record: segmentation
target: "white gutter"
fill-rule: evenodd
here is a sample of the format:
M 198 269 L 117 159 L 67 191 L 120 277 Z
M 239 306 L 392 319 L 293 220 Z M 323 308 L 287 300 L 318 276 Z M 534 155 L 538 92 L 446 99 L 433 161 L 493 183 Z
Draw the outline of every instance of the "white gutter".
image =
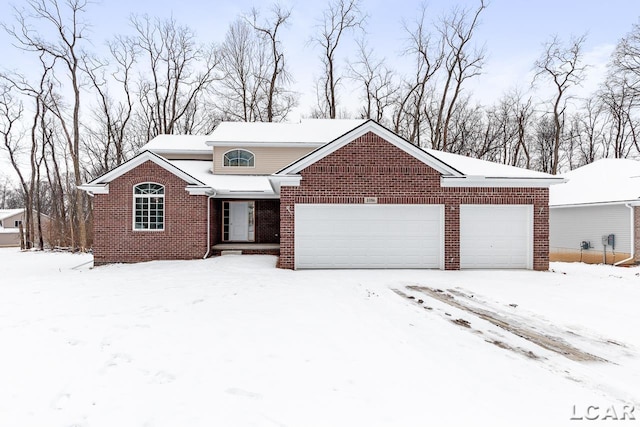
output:
M 108 194 L 109 192 L 109 184 L 107 183 L 105 184 L 84 184 L 77 186 L 77 188 L 93 195 L 96 194 Z
M 554 204 L 550 203 L 549 207 L 554 209 L 567 208 L 581 207 L 600 206 L 624 205 L 632 207 L 635 206 L 640 206 L 640 201 L 636 200 L 631 200 L 627 201 L 623 200 L 618 201 L 604 202 L 588 202 L 584 203 L 562 204 Z
M 283 175 L 273 174 L 269 176 L 269 182 L 276 196 L 280 195 L 280 190 L 282 186 L 299 186 L 301 181 L 302 177 L 301 175 Z
M 630 236 L 631 246 L 630 257 L 626 259 L 620 261 L 613 264 L 615 266 L 634 260 L 635 256 L 635 240 L 634 207 L 630 204 L 626 202 L 625 206 L 630 209 Z
M 547 188 L 551 185 L 563 183 L 566 179 L 556 178 L 514 177 L 496 177 L 474 176 L 469 175 L 465 176 L 443 176 L 441 178 L 441 186 L 457 188 L 462 187 L 488 187 L 511 188 L 518 188 L 522 187 L 531 188 Z
M 209 195 L 207 199 L 207 250 L 204 256 L 203 255 L 203 259 L 205 259 L 209 256 L 211 247 L 210 236 L 210 218 L 211 220 L 210 211 L 211 201 L 216 195 L 215 189 L 214 191 L 213 189 L 213 194 Z

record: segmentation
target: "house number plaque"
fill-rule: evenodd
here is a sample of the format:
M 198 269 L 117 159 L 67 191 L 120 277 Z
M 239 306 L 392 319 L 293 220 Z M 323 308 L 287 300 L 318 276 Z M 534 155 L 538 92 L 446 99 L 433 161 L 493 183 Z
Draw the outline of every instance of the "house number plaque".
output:
M 367 204 L 377 204 L 378 202 L 378 201 L 377 197 L 365 197 L 364 199 L 364 203 Z

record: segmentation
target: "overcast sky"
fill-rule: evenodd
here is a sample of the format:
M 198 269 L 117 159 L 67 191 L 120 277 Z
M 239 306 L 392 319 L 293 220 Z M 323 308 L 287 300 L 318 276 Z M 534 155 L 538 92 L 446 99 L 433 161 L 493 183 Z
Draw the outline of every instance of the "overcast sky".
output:
M 474 39 L 476 45 L 486 47 L 486 60 L 482 76 L 476 78 L 468 87 L 477 102 L 487 105 L 495 101 L 504 91 L 514 87 L 527 89 L 531 81 L 533 63 L 540 54 L 543 43 L 555 34 L 564 40 L 587 33 L 584 62 L 590 65 L 581 95 L 593 91 L 602 80 L 606 62 L 619 39 L 629 32 L 640 16 L 640 0 L 489 0 L 488 7 L 481 16 L 481 22 Z M 221 42 L 230 22 L 240 14 L 246 13 L 255 7 L 266 12 L 272 1 L 232 0 L 205 1 L 187 0 L 103 0 L 90 5 L 86 18 L 92 25 L 91 40 L 97 50 L 103 49 L 105 40 L 116 34 L 131 32 L 128 22 L 131 14 L 146 14 L 161 18 L 174 17 L 179 23 L 189 25 L 203 42 Z M 313 82 L 320 69 L 317 48 L 308 42 L 327 3 L 323 1 L 281 0 L 281 4 L 293 9 L 290 26 L 282 33 L 282 40 L 292 75 L 296 81 L 294 89 L 302 94 L 299 108 L 289 119 L 296 120 L 309 111 L 315 100 Z M 400 69 L 408 65 L 400 54 L 405 40 L 402 25 L 403 20 L 410 24 L 414 20 L 420 5 L 420 1 L 398 0 L 362 0 L 362 9 L 367 13 L 366 36 L 378 57 L 386 57 L 391 66 Z M 0 57 L 7 59 L 0 66 L 25 72 L 32 64 L 30 54 L 15 52 L 8 37 L 3 31 L 0 35 Z M 479 1 L 465 0 L 434 0 L 427 2 L 428 20 L 435 22 L 455 5 L 471 8 L 477 7 Z M 11 24 L 11 10 L 9 2 L 0 2 L 0 21 Z M 345 89 L 340 97 L 343 105 L 349 105 L 349 99 L 356 96 Z M 340 61 L 345 61 L 350 52 L 346 43 L 338 54 Z M 21 7 L 21 1 L 13 1 L 14 5 Z

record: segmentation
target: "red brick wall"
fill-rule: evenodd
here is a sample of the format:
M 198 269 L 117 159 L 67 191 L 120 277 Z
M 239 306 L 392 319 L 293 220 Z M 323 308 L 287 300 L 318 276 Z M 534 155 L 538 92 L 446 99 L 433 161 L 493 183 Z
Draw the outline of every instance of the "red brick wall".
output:
M 279 243 L 280 239 L 280 200 L 255 200 L 255 243 Z
M 459 249 L 459 204 L 534 204 L 534 236 L 533 263 L 536 270 L 548 270 L 548 188 L 440 188 L 440 176 L 438 172 L 373 133 L 368 133 L 301 171 L 302 180 L 300 187 L 282 187 L 280 203 L 281 231 L 281 248 L 279 264 L 283 268 L 294 269 L 294 204 L 299 203 L 364 203 L 364 197 L 378 197 L 378 204 L 445 204 L 445 269 L 459 269 L 460 262 Z
M 136 262 L 160 259 L 191 259 L 203 257 L 206 252 L 207 197 L 203 195 L 197 196 L 189 195 L 185 189 L 187 183 L 154 163 L 149 161 L 117 178 L 109 184 L 109 194 L 97 194 L 94 198 L 94 240 L 93 249 L 95 265 L 117 262 Z M 133 186 L 143 182 L 154 182 L 165 186 L 165 229 L 161 231 L 133 231 Z

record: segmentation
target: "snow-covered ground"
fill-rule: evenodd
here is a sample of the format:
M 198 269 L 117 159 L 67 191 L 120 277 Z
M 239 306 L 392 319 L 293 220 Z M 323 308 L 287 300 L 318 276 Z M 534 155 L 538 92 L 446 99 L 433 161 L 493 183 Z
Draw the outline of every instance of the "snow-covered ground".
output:
M 0 426 L 191 426 L 345 426 L 506 425 L 593 425 L 599 423 L 572 420 L 592 406 L 591 417 L 613 407 L 620 418 L 624 405 L 633 405 L 636 424 L 640 418 L 640 269 L 556 263 L 550 272 L 514 271 L 290 271 L 275 269 L 275 256 L 229 256 L 197 261 L 159 262 L 89 268 L 91 256 L 0 249 Z M 484 310 L 513 324 L 561 341 L 607 362 L 577 361 L 537 345 L 466 311 L 408 286 L 436 288 L 468 307 Z

